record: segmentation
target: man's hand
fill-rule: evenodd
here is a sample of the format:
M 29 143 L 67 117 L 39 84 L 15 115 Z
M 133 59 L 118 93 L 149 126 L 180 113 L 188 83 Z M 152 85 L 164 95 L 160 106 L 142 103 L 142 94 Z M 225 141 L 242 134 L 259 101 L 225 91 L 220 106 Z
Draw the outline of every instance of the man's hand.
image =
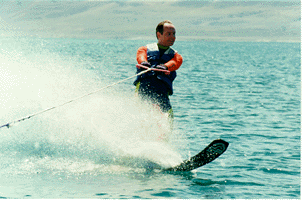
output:
M 167 70 L 168 69 L 165 65 L 161 64 L 159 66 L 158 64 L 155 68 L 163 70 Z
M 160 70 L 164 70 L 166 71 L 162 73 L 165 73 L 167 75 L 171 74 L 170 73 L 168 70 L 168 69 L 165 65 L 161 64 L 159 66 L 158 64 L 155 68 Z
M 144 61 L 140 64 L 149 68 L 151 67 L 151 64 L 149 62 L 145 61 Z

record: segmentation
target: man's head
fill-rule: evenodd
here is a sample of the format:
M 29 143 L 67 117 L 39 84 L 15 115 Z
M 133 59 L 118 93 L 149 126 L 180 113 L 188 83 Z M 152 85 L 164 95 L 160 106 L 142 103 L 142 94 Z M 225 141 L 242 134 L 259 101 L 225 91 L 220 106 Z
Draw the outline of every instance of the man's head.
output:
M 173 45 L 175 41 L 176 37 L 176 33 L 175 28 L 171 21 L 167 20 L 166 20 L 159 23 L 156 28 L 156 35 L 158 40 L 158 44 L 168 47 Z

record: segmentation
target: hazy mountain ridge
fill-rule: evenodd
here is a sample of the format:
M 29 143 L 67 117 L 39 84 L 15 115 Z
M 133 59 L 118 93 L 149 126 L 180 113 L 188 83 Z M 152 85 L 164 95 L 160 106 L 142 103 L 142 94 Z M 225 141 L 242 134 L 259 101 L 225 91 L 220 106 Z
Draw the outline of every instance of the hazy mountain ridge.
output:
M 183 1 L 146 1 L 77 1 L 73 2 L 69 1 L 0 1 L 0 34 L 4 36 L 11 35 L 25 35 L 43 37 L 66 37 L 89 38 L 111 38 L 134 39 L 154 39 L 156 24 L 164 19 L 170 19 L 176 26 L 178 39 L 182 40 L 203 39 L 201 40 L 264 41 L 283 41 L 300 42 L 301 18 L 301 11 L 300 2 L 269 2 L 259 1 L 255 2 L 245 1 L 229 2 L 213 1 L 209 2 Z

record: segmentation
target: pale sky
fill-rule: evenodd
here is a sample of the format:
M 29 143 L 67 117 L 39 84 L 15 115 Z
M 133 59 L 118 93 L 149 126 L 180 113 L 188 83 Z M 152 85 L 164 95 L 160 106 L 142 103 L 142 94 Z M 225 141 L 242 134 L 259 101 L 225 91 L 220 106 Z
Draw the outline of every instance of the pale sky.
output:
M 223 1 L 219 0 L 205 1 L 72 1 L 57 1 L 59 0 L 40 1 L 0 0 L 0 36 L 22 36 L 80 38 L 147 39 L 155 39 L 155 27 L 161 21 L 167 19 L 171 20 L 174 24 L 176 28 L 178 40 L 197 40 L 250 41 L 273 41 L 300 42 L 301 24 L 301 5 L 299 0 L 289 1 Z

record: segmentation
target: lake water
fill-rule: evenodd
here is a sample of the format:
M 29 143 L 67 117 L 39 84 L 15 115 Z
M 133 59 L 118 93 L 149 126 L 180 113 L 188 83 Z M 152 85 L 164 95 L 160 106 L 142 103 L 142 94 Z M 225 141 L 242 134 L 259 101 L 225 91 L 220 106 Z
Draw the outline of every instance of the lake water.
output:
M 173 47 L 183 56 L 184 60 L 174 84 L 174 95 L 170 97 L 175 116 L 172 131 L 162 115 L 150 106 L 140 102 L 134 94 L 133 78 L 103 90 L 102 88 L 135 75 L 136 52 L 137 48 L 153 41 L 21 38 L 2 38 L 0 44 L 0 125 L 4 124 L 55 106 L 52 110 L 0 129 L 0 198 L 109 198 L 224 199 L 279 198 L 300 199 L 300 144 L 301 52 L 299 43 L 208 42 L 202 41 L 187 42 L 177 41 Z M 145 168 L 145 160 L 150 160 L 164 167 L 172 166 L 200 151 L 216 138 L 220 138 L 230 143 L 227 151 L 215 161 L 189 173 L 164 173 L 157 170 L 150 171 Z M 158 139 L 164 134 L 169 138 L 166 142 Z M 75 99 L 94 91 L 99 91 L 79 99 Z M 58 106 L 72 100 L 73 101 L 63 106 Z

